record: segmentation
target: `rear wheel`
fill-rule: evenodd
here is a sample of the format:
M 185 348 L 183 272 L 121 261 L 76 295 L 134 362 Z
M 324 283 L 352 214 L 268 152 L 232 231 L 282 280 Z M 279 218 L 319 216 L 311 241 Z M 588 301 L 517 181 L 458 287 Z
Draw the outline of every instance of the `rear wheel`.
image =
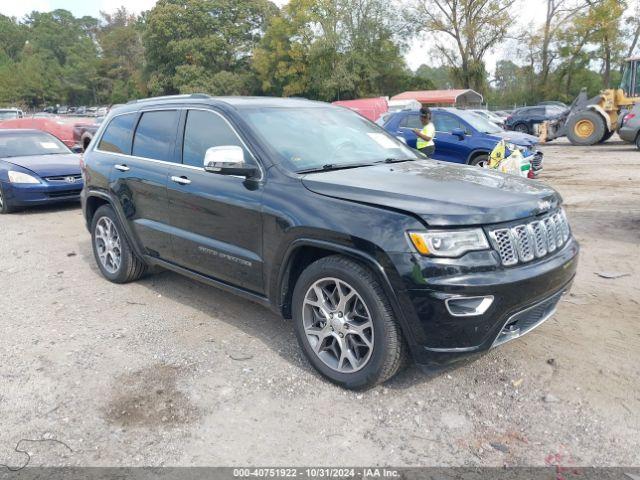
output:
M 296 336 L 306 357 L 319 372 L 333 382 L 349 389 L 367 388 L 383 382 L 395 375 L 400 368 L 406 355 L 406 346 L 388 300 L 377 278 L 371 271 L 360 264 L 342 256 L 329 256 L 314 262 L 302 273 L 296 284 L 293 295 L 293 314 Z
M 635 144 L 637 149 L 640 150 L 640 132 L 636 138 Z
M 146 264 L 135 255 L 123 233 L 120 223 L 111 205 L 104 205 L 97 210 L 93 216 L 91 229 L 93 250 L 95 259 L 104 277 L 115 283 L 126 283 L 139 279 L 146 272 Z
M 567 126 L 567 136 L 572 144 L 584 146 L 593 145 L 597 144 L 605 136 L 606 128 L 605 122 L 601 115 L 592 110 L 585 110 L 570 117 Z

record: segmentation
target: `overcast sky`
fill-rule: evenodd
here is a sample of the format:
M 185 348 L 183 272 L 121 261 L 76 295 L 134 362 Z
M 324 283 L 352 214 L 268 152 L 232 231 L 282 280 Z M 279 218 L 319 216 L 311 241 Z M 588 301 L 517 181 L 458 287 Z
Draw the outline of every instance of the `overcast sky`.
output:
M 138 13 L 149 9 L 155 4 L 157 0 L 20 0 L 16 1 L 8 0 L 1 0 L 0 13 L 10 16 L 21 17 L 33 11 L 48 11 L 61 8 L 71 11 L 77 17 L 87 15 L 97 17 L 100 11 L 112 11 L 125 4 L 128 10 Z M 518 19 L 521 24 L 540 23 L 544 20 L 544 0 L 519 0 L 519 12 Z M 406 60 L 410 68 L 415 69 L 423 63 L 429 64 L 430 58 L 428 53 L 429 47 L 426 42 L 414 41 L 406 55 Z M 489 71 L 493 71 L 496 61 L 504 56 L 502 51 L 495 51 L 486 58 Z M 283 4 L 287 0 L 275 0 L 276 4 Z

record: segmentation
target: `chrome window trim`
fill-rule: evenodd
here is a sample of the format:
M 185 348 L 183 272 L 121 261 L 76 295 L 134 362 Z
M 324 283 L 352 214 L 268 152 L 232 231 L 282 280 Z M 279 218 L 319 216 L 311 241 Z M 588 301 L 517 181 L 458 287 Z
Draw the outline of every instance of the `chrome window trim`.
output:
M 199 167 L 173 162 L 153 159 L 145 157 L 141 157 L 130 154 L 122 153 L 110 152 L 99 149 L 98 147 L 107 128 L 116 117 L 133 114 L 141 114 L 152 111 L 160 111 L 175 110 L 179 112 L 183 111 L 194 110 L 209 112 L 222 118 L 239 140 L 250 155 L 260 171 L 260 177 L 252 180 L 261 181 L 265 178 L 265 171 L 263 166 L 254 153 L 247 145 L 234 127 L 225 116 L 215 110 L 199 107 L 189 107 L 182 106 L 171 108 L 164 107 L 152 108 L 145 108 L 131 112 L 123 112 L 112 116 L 108 123 L 101 126 L 101 130 L 93 150 L 102 154 L 124 157 L 156 163 L 165 164 L 208 173 L 215 175 L 217 173 L 207 172 L 204 167 Z M 245 178 L 235 175 L 221 175 L 223 176 L 237 178 Z M 135 135 L 135 130 L 132 139 L 132 148 Z M 184 143 L 184 135 L 182 143 Z

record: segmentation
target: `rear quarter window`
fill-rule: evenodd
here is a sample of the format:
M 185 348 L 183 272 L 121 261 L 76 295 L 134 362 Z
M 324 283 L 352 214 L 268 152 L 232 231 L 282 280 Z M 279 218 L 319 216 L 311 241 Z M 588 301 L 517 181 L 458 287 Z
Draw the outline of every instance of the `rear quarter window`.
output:
M 102 151 L 125 154 L 131 154 L 132 137 L 137 115 L 135 112 L 114 117 L 106 128 L 97 148 Z

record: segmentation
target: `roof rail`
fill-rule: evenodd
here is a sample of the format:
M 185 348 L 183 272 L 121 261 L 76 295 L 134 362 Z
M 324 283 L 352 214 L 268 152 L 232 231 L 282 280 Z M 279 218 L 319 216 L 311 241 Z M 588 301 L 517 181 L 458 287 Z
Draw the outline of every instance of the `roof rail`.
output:
M 146 102 L 150 101 L 165 100 L 177 99 L 198 98 L 210 98 L 210 95 L 203 93 L 195 93 L 191 94 L 173 95 L 159 96 L 142 99 L 137 99 L 128 101 L 127 104 L 132 104 Z

